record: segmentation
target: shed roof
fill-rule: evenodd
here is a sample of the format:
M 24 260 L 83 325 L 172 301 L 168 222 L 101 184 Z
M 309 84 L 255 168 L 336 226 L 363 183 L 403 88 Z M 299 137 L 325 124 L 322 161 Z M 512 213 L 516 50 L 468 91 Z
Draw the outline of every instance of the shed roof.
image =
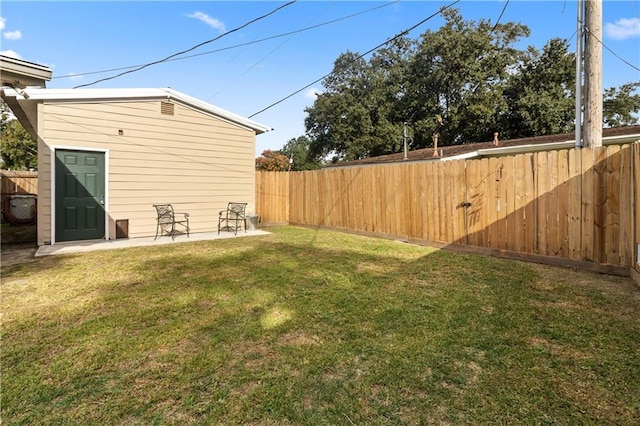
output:
M 157 100 L 162 101 L 170 101 L 190 107 L 201 112 L 252 130 L 259 134 L 272 130 L 272 128 L 218 107 L 170 88 L 106 88 L 96 89 L 92 88 L 74 89 L 53 89 L 28 87 L 20 90 L 9 88 L 2 88 L 1 92 L 2 96 L 12 108 L 18 106 L 27 113 L 28 104 L 34 105 L 40 102 L 120 102 Z M 14 111 L 16 117 L 20 115 Z

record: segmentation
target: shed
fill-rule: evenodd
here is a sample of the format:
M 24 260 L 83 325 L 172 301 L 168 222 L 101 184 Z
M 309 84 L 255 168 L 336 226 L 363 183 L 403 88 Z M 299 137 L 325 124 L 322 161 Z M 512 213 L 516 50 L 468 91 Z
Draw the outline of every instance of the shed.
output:
M 0 92 L 14 113 L 38 141 L 39 198 L 37 223 L 38 245 L 54 244 L 58 242 L 117 238 L 116 225 L 126 223 L 128 238 L 155 236 L 156 214 L 153 203 L 172 203 L 177 210 L 190 213 L 191 232 L 209 232 L 217 229 L 217 211 L 223 210 L 230 201 L 247 202 L 249 213 L 255 210 L 255 137 L 271 128 L 169 88 L 125 89 L 51 89 L 40 87 L 5 87 Z

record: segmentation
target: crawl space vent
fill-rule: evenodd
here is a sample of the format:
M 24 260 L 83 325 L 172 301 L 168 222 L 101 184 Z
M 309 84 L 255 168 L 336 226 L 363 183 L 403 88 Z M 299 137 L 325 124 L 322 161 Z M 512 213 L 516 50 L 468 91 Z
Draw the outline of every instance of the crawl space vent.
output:
M 161 114 L 164 115 L 174 115 L 174 104 L 169 102 L 161 102 Z

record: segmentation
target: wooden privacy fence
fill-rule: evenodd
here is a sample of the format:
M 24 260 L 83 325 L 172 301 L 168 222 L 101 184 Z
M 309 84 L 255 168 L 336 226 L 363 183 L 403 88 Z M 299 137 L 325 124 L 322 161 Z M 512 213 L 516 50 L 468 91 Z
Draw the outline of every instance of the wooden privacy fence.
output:
M 405 238 L 436 244 L 475 247 L 493 254 L 510 254 L 525 258 L 566 259 L 578 266 L 602 265 L 597 271 L 620 273 L 635 265 L 635 247 L 638 240 L 635 192 L 640 182 L 636 172 L 640 159 L 640 149 L 638 143 L 591 149 L 569 149 L 476 159 L 335 168 L 302 172 L 256 172 L 256 210 L 264 223 L 274 222 L 326 227 Z
M 0 170 L 1 184 L 1 191 L 2 195 L 13 194 L 20 194 L 25 193 L 38 195 L 38 171 L 14 171 Z
M 272 224 L 283 224 L 289 222 L 289 181 L 290 173 L 282 172 L 266 172 L 256 171 L 256 195 L 255 199 L 256 207 L 256 212 L 260 217 L 261 222 Z

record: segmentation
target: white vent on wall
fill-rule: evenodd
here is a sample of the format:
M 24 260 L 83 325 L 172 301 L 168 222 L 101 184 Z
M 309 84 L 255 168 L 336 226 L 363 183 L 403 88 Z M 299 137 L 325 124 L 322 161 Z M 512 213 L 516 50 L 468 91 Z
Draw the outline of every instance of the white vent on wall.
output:
M 161 114 L 164 115 L 174 115 L 174 104 L 169 102 L 161 102 Z

